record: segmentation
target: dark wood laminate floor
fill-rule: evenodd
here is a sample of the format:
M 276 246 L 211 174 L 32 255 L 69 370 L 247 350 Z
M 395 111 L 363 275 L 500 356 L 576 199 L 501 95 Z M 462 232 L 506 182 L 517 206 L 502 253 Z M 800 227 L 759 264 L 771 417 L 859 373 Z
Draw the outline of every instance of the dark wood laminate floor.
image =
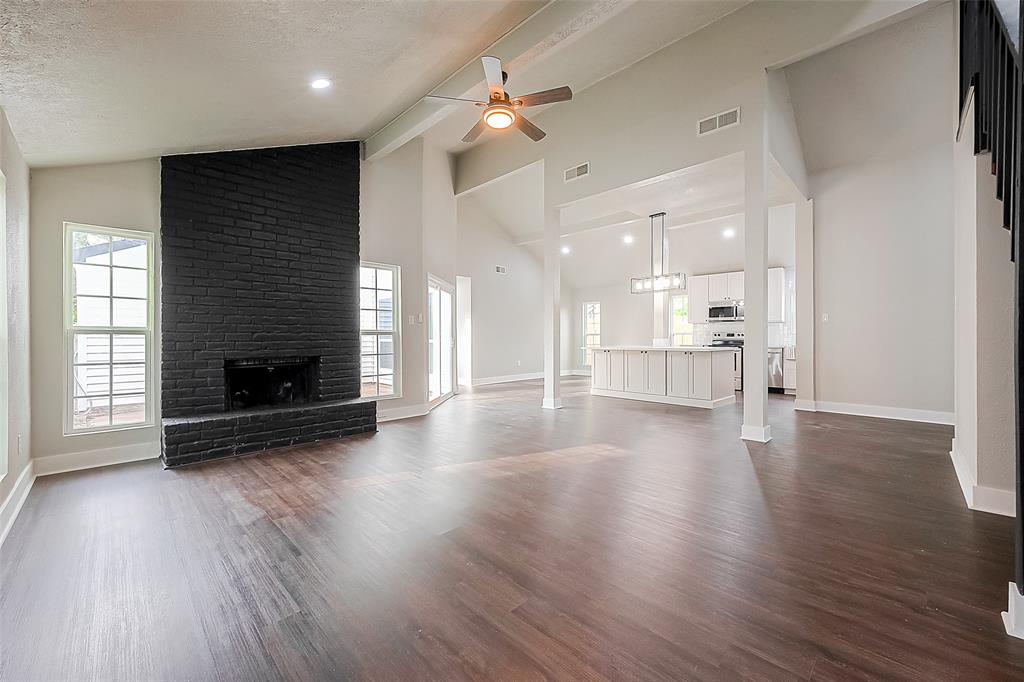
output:
M 1024 679 L 1024 642 L 1005 637 L 999 617 L 1011 575 L 1011 519 L 966 510 L 949 460 L 950 427 L 794 411 L 787 397 L 769 401 L 775 440 L 762 446 L 739 441 L 740 405 L 710 412 L 588 396 L 585 379 L 566 380 L 564 410 L 541 411 L 539 381 L 491 387 L 452 399 L 427 418 L 384 424 L 378 434 L 168 472 L 151 461 L 39 479 L 2 550 L 0 605 L 0 677 L 5 680 L 554 679 L 620 680 L 849 679 Z

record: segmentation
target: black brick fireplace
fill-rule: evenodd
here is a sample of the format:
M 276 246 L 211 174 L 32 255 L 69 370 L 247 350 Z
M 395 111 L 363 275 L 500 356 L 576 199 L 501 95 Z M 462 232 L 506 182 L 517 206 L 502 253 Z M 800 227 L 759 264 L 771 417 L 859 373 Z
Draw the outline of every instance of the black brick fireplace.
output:
M 166 467 L 376 430 L 376 403 L 360 399 L 358 295 L 359 259 L 359 164 L 357 143 L 328 144 L 163 157 L 161 173 L 162 352 L 161 369 L 162 456 Z

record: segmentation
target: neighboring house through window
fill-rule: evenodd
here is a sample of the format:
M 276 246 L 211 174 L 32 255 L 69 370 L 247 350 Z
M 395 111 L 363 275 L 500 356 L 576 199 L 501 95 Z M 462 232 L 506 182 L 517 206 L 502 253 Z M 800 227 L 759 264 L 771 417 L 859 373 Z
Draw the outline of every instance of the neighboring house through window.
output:
M 592 366 L 593 348 L 600 346 L 601 342 L 601 315 L 599 302 L 587 302 L 583 304 L 583 362 L 584 366 Z
M 363 262 L 360 271 L 361 386 L 361 395 L 365 397 L 401 397 L 400 369 L 400 307 L 399 303 L 400 281 L 400 270 L 398 266 Z
M 152 234 L 111 228 L 65 223 L 65 249 L 64 338 L 67 368 L 65 434 L 126 428 L 152 424 L 155 415 L 152 397 L 153 356 L 153 251 Z

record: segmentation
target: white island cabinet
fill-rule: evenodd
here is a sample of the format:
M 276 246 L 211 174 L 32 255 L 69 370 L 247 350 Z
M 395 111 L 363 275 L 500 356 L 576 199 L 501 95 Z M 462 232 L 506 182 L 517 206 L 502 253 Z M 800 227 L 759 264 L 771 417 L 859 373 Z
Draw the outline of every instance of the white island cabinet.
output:
M 596 348 L 593 352 L 592 379 L 592 395 L 656 402 L 710 409 L 735 402 L 733 349 L 726 347 L 670 347 L 617 346 Z

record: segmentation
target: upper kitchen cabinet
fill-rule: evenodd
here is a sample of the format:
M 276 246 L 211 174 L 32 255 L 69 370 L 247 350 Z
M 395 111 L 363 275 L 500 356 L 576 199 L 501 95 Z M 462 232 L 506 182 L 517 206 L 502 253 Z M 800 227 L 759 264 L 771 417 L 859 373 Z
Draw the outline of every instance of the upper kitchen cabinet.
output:
M 742 272 L 721 273 L 708 275 L 709 301 L 715 302 L 722 301 L 742 300 L 744 296 L 744 273 Z
M 727 300 L 744 300 L 744 271 L 727 273 Z
M 709 290 L 709 275 L 691 276 L 686 278 L 688 299 L 688 319 L 691 324 L 701 324 L 708 323 L 709 303 L 710 299 Z
M 708 281 L 709 301 L 723 301 L 728 300 L 728 273 L 720 273 L 707 276 Z

